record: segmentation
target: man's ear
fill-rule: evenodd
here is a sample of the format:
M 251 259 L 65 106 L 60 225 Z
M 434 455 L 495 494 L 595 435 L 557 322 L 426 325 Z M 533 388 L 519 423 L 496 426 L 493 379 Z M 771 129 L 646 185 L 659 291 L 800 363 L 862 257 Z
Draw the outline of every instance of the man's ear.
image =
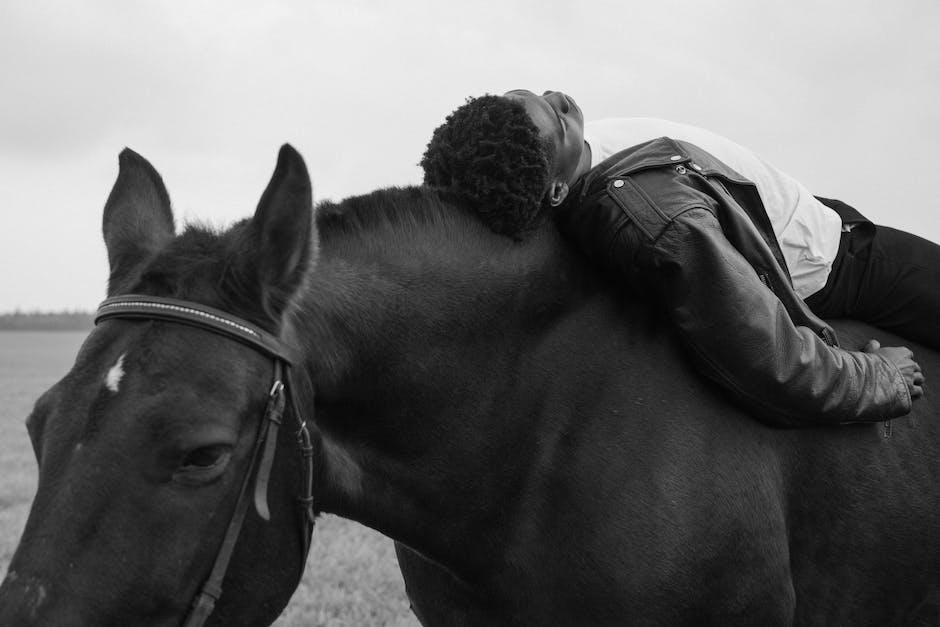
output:
M 560 180 L 554 180 L 551 184 L 547 193 L 546 194 L 546 198 L 552 207 L 557 207 L 564 201 L 570 191 L 567 183 Z

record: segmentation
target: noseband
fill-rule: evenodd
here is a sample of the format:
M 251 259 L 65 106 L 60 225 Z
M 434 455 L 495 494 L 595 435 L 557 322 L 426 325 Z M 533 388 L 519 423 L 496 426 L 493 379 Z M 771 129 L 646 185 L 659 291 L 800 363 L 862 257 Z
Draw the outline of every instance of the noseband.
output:
M 287 401 L 291 401 L 298 426 L 297 438 L 303 465 L 303 495 L 299 497 L 302 541 L 302 570 L 306 560 L 315 519 L 312 494 L 313 480 L 313 448 L 309 430 L 299 414 L 299 408 L 291 395 L 293 387 L 290 376 L 290 367 L 295 360 L 293 352 L 276 337 L 246 321 L 223 312 L 194 302 L 140 295 L 129 295 L 105 299 L 99 306 L 94 324 L 110 318 L 157 320 L 185 324 L 219 334 L 247 345 L 272 359 L 274 363 L 274 380 L 270 388 L 264 418 L 259 425 L 249 465 L 243 479 L 236 506 L 209 576 L 194 600 L 183 627 L 200 627 L 206 622 L 222 592 L 222 584 L 248 509 L 249 491 L 253 474 L 255 479 L 253 497 L 256 512 L 265 520 L 271 519 L 267 501 L 267 490 L 276 447 L 277 437 Z

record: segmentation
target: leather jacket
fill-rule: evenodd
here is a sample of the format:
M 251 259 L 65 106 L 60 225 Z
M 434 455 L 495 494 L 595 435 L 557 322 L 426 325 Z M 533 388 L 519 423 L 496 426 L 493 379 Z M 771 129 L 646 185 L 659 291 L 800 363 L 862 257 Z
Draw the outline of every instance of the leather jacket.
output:
M 573 239 L 591 258 L 627 279 L 634 286 L 658 295 L 703 373 L 721 385 L 764 421 L 781 426 L 811 426 L 886 420 L 906 414 L 912 409 L 909 390 L 898 368 L 880 355 L 839 349 L 833 329 L 814 315 L 792 289 L 790 275 L 755 185 L 702 149 L 663 137 L 619 152 L 587 172 L 555 214 L 561 230 Z

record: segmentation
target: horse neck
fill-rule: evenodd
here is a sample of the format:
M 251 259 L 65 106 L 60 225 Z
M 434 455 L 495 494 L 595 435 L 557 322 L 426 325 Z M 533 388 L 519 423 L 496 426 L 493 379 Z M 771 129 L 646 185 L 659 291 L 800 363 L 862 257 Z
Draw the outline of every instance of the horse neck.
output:
M 471 572 L 498 541 L 501 516 L 493 504 L 514 501 L 507 493 L 519 488 L 527 463 L 519 444 L 529 438 L 542 414 L 532 408 L 552 380 L 529 359 L 541 341 L 579 298 L 583 277 L 550 227 L 524 245 L 503 241 L 485 254 L 476 249 L 455 250 L 420 242 L 404 252 L 389 251 L 382 257 L 342 255 L 327 244 L 297 317 L 297 331 L 307 344 L 307 370 L 317 390 L 316 408 L 320 442 L 319 499 L 322 509 L 363 522 L 443 563 L 460 564 Z M 476 546 L 473 555 L 453 555 L 456 546 Z

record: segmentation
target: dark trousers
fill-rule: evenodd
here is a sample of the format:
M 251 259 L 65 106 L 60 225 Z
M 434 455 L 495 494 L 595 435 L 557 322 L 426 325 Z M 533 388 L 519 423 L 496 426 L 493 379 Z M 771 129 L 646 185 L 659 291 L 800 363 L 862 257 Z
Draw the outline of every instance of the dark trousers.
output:
M 940 348 L 940 245 L 903 231 L 868 223 L 859 225 L 850 232 L 842 234 L 839 250 L 826 285 L 805 301 L 813 312 L 824 318 L 855 318 L 934 348 Z

